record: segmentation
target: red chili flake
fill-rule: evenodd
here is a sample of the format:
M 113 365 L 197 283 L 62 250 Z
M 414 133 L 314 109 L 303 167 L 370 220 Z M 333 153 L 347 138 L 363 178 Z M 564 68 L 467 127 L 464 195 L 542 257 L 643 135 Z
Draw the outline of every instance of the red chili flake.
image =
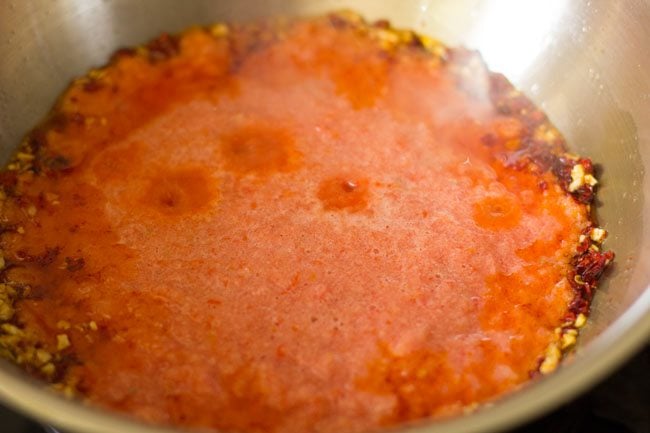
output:
M 569 311 L 574 314 L 574 319 L 579 313 L 586 314 L 589 310 L 590 300 L 583 298 L 581 293 L 575 296 L 569 305 Z
M 578 257 L 575 264 L 576 271 L 582 278 L 585 283 L 594 283 L 598 280 L 607 264 L 614 258 L 614 253 L 610 251 L 605 252 L 595 251 L 589 249 Z
M 82 88 L 84 92 L 89 93 L 93 93 L 99 90 L 105 86 L 100 82 L 100 81 L 96 79 L 91 78 L 83 84 Z
M 119 59 L 128 57 L 132 57 L 136 54 L 136 50 L 132 48 L 120 48 L 114 53 L 112 55 L 110 59 L 110 63 L 114 63 L 118 61 Z
M 586 174 L 593 174 L 593 164 L 590 158 L 580 158 L 578 162 L 582 165 Z
M 584 204 L 588 204 L 593 201 L 594 195 L 593 186 L 585 184 L 572 193 L 573 197 L 579 202 Z
M 614 259 L 614 253 L 610 251 L 603 252 L 599 251 L 594 251 L 589 248 L 591 244 L 589 237 L 589 233 L 593 227 L 589 227 L 582 232 L 585 237 L 578 248 L 577 254 L 573 260 L 574 269 L 568 276 L 575 295 L 569 306 L 569 311 L 575 315 L 582 313 L 587 315 L 591 300 L 598 281 L 608 264 Z
M 146 47 L 148 50 L 148 57 L 151 62 L 155 63 L 166 60 L 178 54 L 179 52 L 179 43 L 178 38 L 165 33 L 160 36 L 149 43 Z

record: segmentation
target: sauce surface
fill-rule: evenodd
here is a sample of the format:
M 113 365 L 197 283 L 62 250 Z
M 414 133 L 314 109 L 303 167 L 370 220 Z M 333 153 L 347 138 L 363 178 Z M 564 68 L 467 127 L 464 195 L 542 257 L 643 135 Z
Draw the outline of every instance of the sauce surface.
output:
M 340 19 L 317 18 L 282 26 L 193 29 L 176 38 L 162 37 L 145 52 L 119 52 L 109 66 L 73 84 L 60 100 L 59 120 L 42 129 L 37 144 L 40 172 L 18 174 L 15 199 L 3 204 L 4 223 L 21 229 L 2 233 L 6 278 L 29 286 L 29 293 L 15 303 L 16 321 L 46 351 L 58 354 L 64 368 L 53 373 L 94 405 L 125 412 L 150 422 L 247 432 L 316 432 L 365 431 L 417 418 L 454 415 L 513 390 L 528 381 L 568 311 L 575 294 L 568 279 L 580 235 L 590 224 L 587 207 L 570 196 L 551 172 L 514 164 L 519 144 L 532 127 L 497 108 L 490 94 L 490 74 L 474 53 L 436 55 L 419 44 L 391 44 L 384 27 L 369 28 Z

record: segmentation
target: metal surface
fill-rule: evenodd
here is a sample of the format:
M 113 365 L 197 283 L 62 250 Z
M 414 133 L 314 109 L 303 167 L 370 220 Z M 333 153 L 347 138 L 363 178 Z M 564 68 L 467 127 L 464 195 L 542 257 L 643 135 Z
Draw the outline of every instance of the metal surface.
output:
M 345 7 L 357 9 L 369 18 L 388 18 L 398 25 L 434 35 L 451 44 L 463 44 L 481 50 L 491 68 L 505 73 L 543 108 L 571 143 L 572 149 L 601 163 L 598 216 L 602 225 L 612 233 L 605 245 L 617 252 L 616 263 L 595 301 L 591 323 L 587 326 L 576 354 L 556 373 L 472 415 L 437 423 L 423 423 L 407 427 L 422 432 L 488 432 L 506 428 L 557 406 L 602 378 L 647 341 L 650 330 L 650 181 L 644 170 L 650 166 L 650 21 L 650 3 L 642 0 L 614 1 L 549 0 L 545 1 L 410 0 L 311 1 L 289 0 L 255 1 L 177 0 L 0 0 L 0 157 L 5 158 L 18 143 L 22 135 L 43 116 L 70 79 L 93 66 L 102 64 L 116 47 L 140 43 L 163 31 L 178 31 L 189 25 L 228 19 L 246 19 L 271 14 L 309 14 Z M 61 399 L 27 378 L 9 365 L 0 364 L 0 399 L 16 409 L 73 433 L 138 433 L 163 431 Z

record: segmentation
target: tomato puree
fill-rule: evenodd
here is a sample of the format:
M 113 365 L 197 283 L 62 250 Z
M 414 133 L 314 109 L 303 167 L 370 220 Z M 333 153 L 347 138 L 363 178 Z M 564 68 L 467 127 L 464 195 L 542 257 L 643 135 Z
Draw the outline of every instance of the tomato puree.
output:
M 520 387 L 536 372 L 548 346 L 558 339 L 556 329 L 570 317 L 575 291 L 571 277 L 580 236 L 591 224 L 587 205 L 568 192 L 561 176 L 544 164 L 563 144 L 543 114 L 508 97 L 515 90 L 487 70 L 476 53 L 451 49 L 413 34 L 334 15 L 314 19 L 190 29 L 179 36 L 163 36 L 145 47 L 117 52 L 108 66 L 74 82 L 61 98 L 51 118 L 27 138 L 27 151 L 1 180 L 7 196 L 3 203 L 3 280 L 19 288 L 10 321 L 36 349 L 30 371 L 94 405 L 126 413 L 148 422 L 236 432 L 360 432 L 415 419 L 456 415 Z

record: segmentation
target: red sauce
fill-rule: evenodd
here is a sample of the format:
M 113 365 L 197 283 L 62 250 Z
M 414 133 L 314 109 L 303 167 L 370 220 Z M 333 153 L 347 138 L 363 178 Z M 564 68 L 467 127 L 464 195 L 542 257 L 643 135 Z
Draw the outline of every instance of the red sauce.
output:
M 155 175 L 149 182 L 149 186 L 142 197 L 141 202 L 146 205 L 165 215 L 182 215 L 190 213 L 195 213 L 209 206 L 215 197 L 215 192 L 212 188 L 209 174 L 199 167 L 191 167 L 182 169 L 166 170 L 157 170 Z
M 292 60 L 308 74 L 326 75 L 331 81 L 335 88 L 336 93 L 345 97 L 353 108 L 358 109 L 373 107 L 378 98 L 386 91 L 389 74 L 389 59 L 376 43 L 368 38 L 358 37 L 354 31 L 341 31 L 334 34 L 324 34 L 320 23 L 307 23 L 301 29 L 297 29 L 295 35 L 303 40 L 309 40 L 309 49 L 300 49 L 295 51 Z
M 386 50 L 367 26 L 321 18 L 294 22 L 277 31 L 270 27 L 232 27 L 224 37 L 196 28 L 177 38 L 162 37 L 143 54 L 124 52 L 91 80 L 76 81 L 60 100 L 58 123 L 40 129 L 39 172 L 21 174 L 2 212 L 6 225 L 25 229 L 2 233 L 1 244 L 8 265 L 3 277 L 30 285 L 32 291 L 16 303 L 16 320 L 50 352 L 57 353 L 57 335 L 67 334 L 71 344 L 59 352 L 56 380 L 72 385 L 90 404 L 125 412 L 150 422 L 218 430 L 251 432 L 364 431 L 418 418 L 453 415 L 524 385 L 568 310 L 574 292 L 567 279 L 580 234 L 590 224 L 586 207 L 567 194 L 550 171 L 514 163 L 529 127 L 490 100 L 489 73 L 481 65 L 469 84 L 460 72 L 461 57 L 437 58 L 414 42 Z
M 506 229 L 513 228 L 517 226 L 521 219 L 522 213 L 519 205 L 514 198 L 504 195 L 502 196 L 489 196 L 474 204 L 474 220 L 480 227 L 496 231 Z
M 368 204 L 368 181 L 365 179 L 360 179 L 350 176 L 338 176 L 321 181 L 318 191 L 318 198 L 322 201 L 324 210 L 347 210 L 350 212 L 357 212 L 366 208 Z
M 226 134 L 220 138 L 221 148 L 221 153 L 220 157 L 226 169 L 241 175 L 252 174 L 262 175 L 280 171 L 287 171 L 297 164 L 299 157 L 294 148 L 294 140 L 289 132 L 275 127 L 258 124 L 253 124 Z

